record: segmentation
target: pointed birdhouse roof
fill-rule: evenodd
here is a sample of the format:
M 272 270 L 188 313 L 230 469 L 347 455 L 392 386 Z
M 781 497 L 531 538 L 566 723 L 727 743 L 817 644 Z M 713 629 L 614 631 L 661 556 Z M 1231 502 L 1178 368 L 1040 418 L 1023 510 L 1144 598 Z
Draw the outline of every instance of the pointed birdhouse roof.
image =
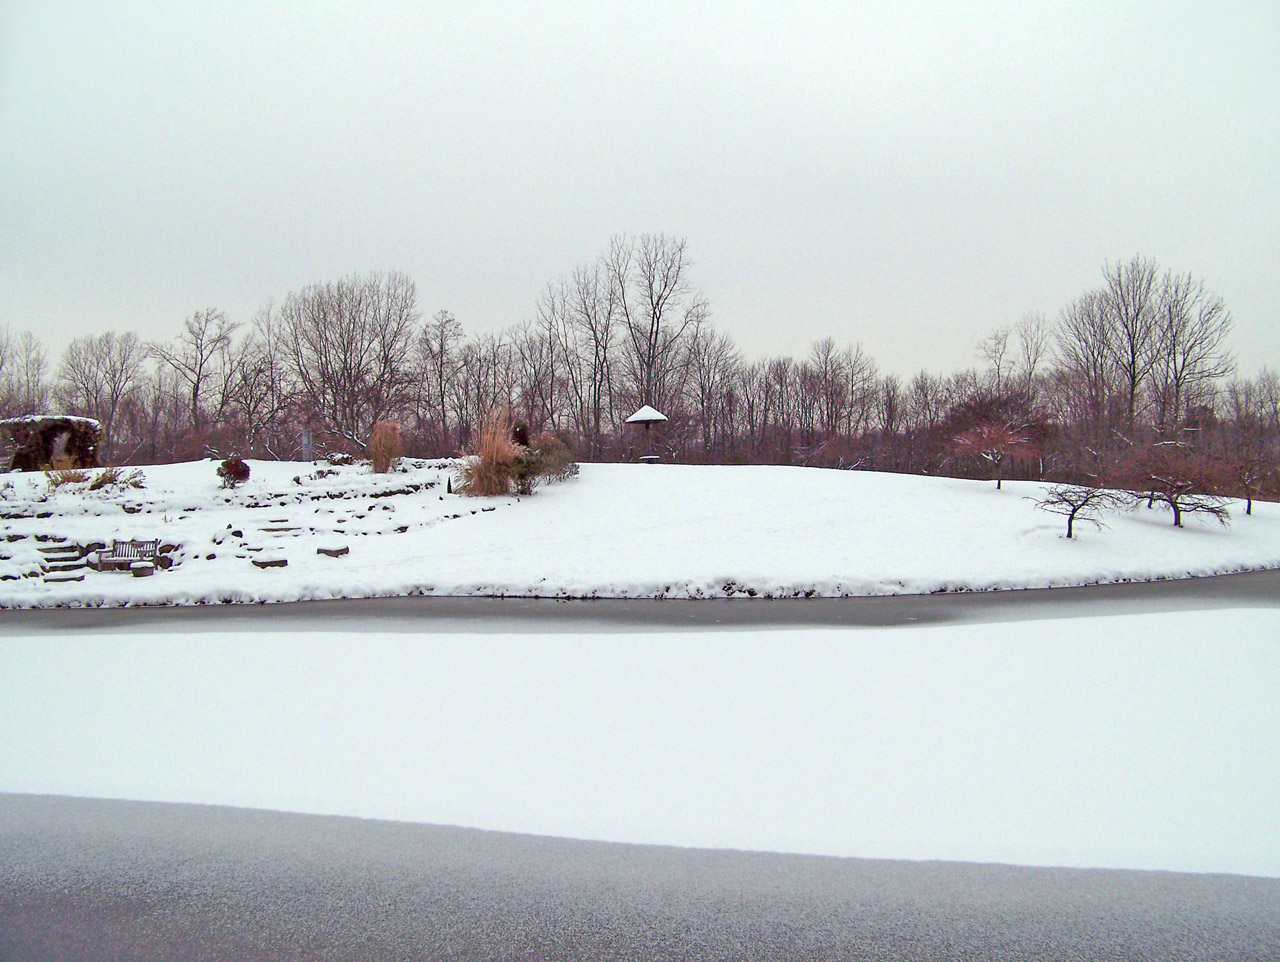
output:
M 668 421 L 668 418 L 649 405 L 645 405 L 625 420 L 627 424 L 645 424 Z

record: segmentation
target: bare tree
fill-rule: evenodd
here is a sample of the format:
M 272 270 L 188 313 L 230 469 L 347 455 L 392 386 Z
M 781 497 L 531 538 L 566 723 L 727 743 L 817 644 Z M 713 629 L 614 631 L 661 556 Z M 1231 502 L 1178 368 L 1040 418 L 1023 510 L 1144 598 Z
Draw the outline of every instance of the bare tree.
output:
M 1051 340 L 1051 328 L 1045 315 L 1040 312 L 1027 312 L 1014 328 L 1017 339 L 1017 351 L 1016 366 L 1021 383 L 1020 387 L 1028 396 L 1035 398 L 1037 379 L 1042 364 L 1048 353 Z
M 242 433 L 247 452 L 261 452 L 276 458 L 290 456 L 298 451 L 294 443 L 298 426 L 292 419 L 297 390 L 287 357 L 286 335 L 272 304 L 268 302 L 256 315 L 248 335 L 238 346 L 234 360 L 229 366 L 232 376 L 228 389 L 227 417 Z
M 1157 356 L 1153 371 L 1158 412 L 1157 428 L 1166 435 L 1187 417 L 1189 407 L 1205 402 L 1214 382 L 1231 374 L 1235 366 L 1223 346 L 1232 327 L 1232 319 L 1221 298 L 1206 291 L 1203 283 L 1189 274 L 1166 274 L 1161 283 L 1157 308 Z
M 556 328 L 564 319 L 560 316 L 540 312 L 539 317 L 516 328 L 511 337 L 513 359 L 518 369 L 517 408 L 521 420 L 537 434 L 549 423 L 553 428 L 559 427 L 557 421 L 559 389 L 562 385 L 560 338 L 556 336 Z
M 460 447 L 467 448 L 486 420 L 496 411 L 509 411 L 517 379 L 514 372 L 513 351 L 505 333 L 486 334 L 464 343 L 459 351 L 458 375 L 454 381 L 450 401 L 453 417 L 458 429 Z
M 12 363 L 14 352 L 14 339 L 12 333 L 7 325 L 2 325 L 0 329 L 0 408 L 7 413 L 11 413 L 14 393 L 12 381 Z
M 1009 424 L 990 422 L 984 422 L 973 426 L 956 437 L 953 443 L 954 450 L 960 455 L 976 455 L 991 464 L 998 491 L 1002 486 L 1004 461 L 1030 453 L 1029 439 L 1024 432 Z
M 855 343 L 844 348 L 841 364 L 847 383 L 846 393 L 848 404 L 843 431 L 849 436 L 861 435 L 870 429 L 871 420 L 877 401 L 878 372 L 876 362 L 864 352 L 861 343 Z
M 1131 432 L 1136 422 L 1140 398 L 1158 358 L 1158 340 L 1157 315 L 1159 295 L 1156 264 L 1141 257 L 1135 257 L 1126 263 L 1106 266 L 1104 270 L 1104 287 L 1100 294 L 1103 316 L 1110 330 L 1108 345 L 1113 366 L 1120 378 L 1125 394 L 1126 429 Z
M 1004 389 L 1004 377 L 1007 372 L 1012 327 L 1004 326 L 997 329 L 981 340 L 976 346 L 977 354 L 988 362 L 988 377 L 993 391 L 998 394 Z
M 690 391 L 701 430 L 704 456 L 723 446 L 730 440 L 727 422 L 729 418 L 728 403 L 733 396 L 732 384 L 736 377 L 740 359 L 731 338 L 714 330 L 709 323 L 699 325 L 691 338 L 689 350 Z
M 448 450 L 450 443 L 449 414 L 448 399 L 458 364 L 457 348 L 463 337 L 462 325 L 448 310 L 440 309 L 424 324 L 416 338 L 416 351 L 420 372 L 418 381 L 425 417 L 438 423 L 441 444 Z
M 886 375 L 879 379 L 878 392 L 877 426 L 882 435 L 892 435 L 898 431 L 903 413 L 903 393 L 900 380 L 896 375 Z
M 75 413 L 97 418 L 101 422 L 103 435 L 102 448 L 106 458 L 114 455 L 114 429 L 116 417 L 123 403 L 138 386 L 144 369 L 146 349 L 133 331 L 120 335 L 113 332 L 107 332 L 100 335 L 79 337 L 71 342 L 62 356 L 55 393 L 59 402 L 66 405 Z
M 162 463 L 167 460 L 192 457 L 195 452 L 179 442 L 185 434 L 184 425 L 186 410 L 180 377 L 171 367 L 159 365 L 140 378 L 137 386 L 124 401 L 117 419 L 124 429 L 117 429 L 117 440 L 123 442 L 128 435 L 128 451 L 118 460 L 128 463 L 140 457 L 148 463 Z
M 1159 503 L 1171 509 L 1174 527 L 1181 527 L 1184 514 L 1204 513 L 1226 525 L 1229 517 L 1226 501 L 1218 492 L 1223 480 L 1221 465 L 1179 442 L 1162 441 L 1145 448 L 1135 448 L 1128 459 L 1121 465 L 1119 476 L 1134 493 L 1134 502 L 1146 501 L 1149 506 Z
M 44 412 L 50 402 L 51 388 L 47 378 L 49 368 L 46 354 L 39 340 L 30 331 L 24 331 L 14 340 L 6 393 L 9 395 L 13 414 L 32 414 Z
M 197 433 L 203 428 L 206 402 L 212 385 L 220 382 L 225 383 L 231 373 L 227 370 L 233 335 L 240 325 L 229 320 L 223 312 L 210 308 L 194 313 L 184 321 L 182 333 L 171 343 L 152 343 L 149 347 L 150 355 L 175 372 L 185 389 L 191 426 Z
M 912 430 L 927 430 L 941 423 L 954 400 L 946 378 L 933 376 L 922 370 L 913 377 L 907 389 L 905 402 L 907 422 Z
M 288 359 L 309 409 L 335 433 L 360 448 L 364 448 L 371 425 L 410 401 L 413 379 L 408 359 L 418 316 L 415 285 L 405 274 L 395 272 L 351 277 L 335 283 L 313 285 L 287 297 L 279 311 L 288 350 Z
M 615 236 L 605 257 L 605 267 L 617 291 L 618 308 L 624 329 L 624 358 L 635 402 L 662 408 L 675 398 L 679 391 L 678 377 L 684 360 L 685 336 L 710 312 L 705 297 L 692 285 L 689 275 L 691 266 L 685 240 L 646 234 L 635 240 Z
M 560 286 L 559 305 L 564 321 L 558 325 L 566 364 L 566 384 L 574 410 L 578 430 L 588 438 L 593 456 L 599 457 L 603 449 L 602 438 L 605 421 L 611 421 L 616 413 L 614 373 L 620 330 L 621 291 L 611 280 L 605 264 L 601 262 L 594 265 L 578 267 L 569 281 Z
M 1113 335 L 1102 295 L 1097 292 L 1089 292 L 1065 307 L 1059 321 L 1056 340 L 1057 388 L 1060 411 L 1065 420 L 1084 425 L 1095 435 L 1099 435 L 1109 420 L 1111 398 L 1119 386 L 1114 364 Z
M 850 380 L 844 367 L 847 360 L 846 355 L 837 349 L 833 338 L 827 337 L 814 342 L 810 347 L 808 366 L 812 372 L 812 384 L 814 393 L 810 400 L 817 406 L 817 420 L 825 440 L 835 436 L 847 418 Z
M 1084 485 L 1058 485 L 1049 489 L 1042 498 L 1034 499 L 1038 508 L 1067 517 L 1066 538 L 1073 539 L 1073 525 L 1078 520 L 1088 522 L 1098 528 L 1102 528 L 1102 522 L 1098 515 L 1102 510 L 1117 509 L 1125 506 L 1130 502 L 1125 493 L 1109 489 Z

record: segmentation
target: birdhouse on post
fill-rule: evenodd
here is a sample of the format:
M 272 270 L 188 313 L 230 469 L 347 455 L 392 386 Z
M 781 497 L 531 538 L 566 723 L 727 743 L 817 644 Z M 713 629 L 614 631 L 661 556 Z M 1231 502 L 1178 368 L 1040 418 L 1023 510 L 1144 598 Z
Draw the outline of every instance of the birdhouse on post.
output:
M 664 422 L 670 420 L 654 408 L 646 404 L 627 419 L 625 423 L 641 425 L 644 430 L 647 454 L 641 456 L 639 460 L 646 463 L 655 463 L 660 459 L 653 452 L 650 430 L 653 424 Z

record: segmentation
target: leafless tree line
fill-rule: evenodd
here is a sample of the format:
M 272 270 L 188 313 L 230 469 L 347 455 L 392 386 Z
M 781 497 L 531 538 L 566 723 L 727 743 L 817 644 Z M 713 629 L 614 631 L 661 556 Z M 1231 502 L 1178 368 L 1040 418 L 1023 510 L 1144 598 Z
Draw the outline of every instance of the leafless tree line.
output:
M 1232 322 L 1224 303 L 1191 274 L 1168 273 L 1142 257 L 1103 268 L 1101 285 L 1065 306 L 1054 321 L 1038 313 L 992 332 L 976 345 L 976 366 L 941 376 L 923 370 L 906 380 L 880 370 L 859 344 L 818 339 L 803 356 L 745 359 L 729 336 L 713 327 L 707 299 L 694 284 L 686 241 L 661 235 L 615 238 L 601 256 L 545 286 L 528 321 L 503 331 L 473 336 L 445 309 L 423 318 L 413 280 L 395 271 L 312 285 L 263 307 L 248 323 L 233 322 L 216 308 L 194 312 L 171 341 L 146 344 L 134 333 L 111 332 L 75 339 L 53 367 L 35 336 L 0 330 L 0 406 L 7 415 L 50 410 L 95 416 L 103 423 L 106 459 L 122 463 L 182 459 L 213 453 L 288 459 L 365 445 L 374 422 L 397 420 L 409 453 L 444 456 L 468 447 L 493 407 L 505 404 L 534 431 L 555 431 L 571 437 L 585 460 L 633 457 L 640 440 L 623 422 L 640 404 L 652 404 L 671 418 L 658 438 L 667 458 L 691 461 L 788 463 L 976 476 L 997 463 L 1004 475 L 1097 482 L 1133 453 L 1161 443 L 1233 464 L 1238 486 L 1272 491 L 1280 445 L 1280 376 L 1267 368 L 1253 378 L 1237 378 L 1227 344 Z M 995 452 L 991 438 L 1013 439 L 1020 446 Z

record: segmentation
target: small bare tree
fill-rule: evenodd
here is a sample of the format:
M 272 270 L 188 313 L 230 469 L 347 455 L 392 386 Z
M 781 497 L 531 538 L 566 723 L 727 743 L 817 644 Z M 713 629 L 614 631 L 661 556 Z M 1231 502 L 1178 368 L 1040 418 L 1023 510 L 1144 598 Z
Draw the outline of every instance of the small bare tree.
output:
M 1121 476 L 1132 491 L 1135 504 L 1146 500 L 1148 505 L 1161 504 L 1171 509 L 1174 527 L 1182 527 L 1183 515 L 1195 513 L 1205 514 L 1225 525 L 1229 519 L 1226 499 L 1218 493 L 1222 483 L 1221 465 L 1177 442 L 1159 442 L 1130 456 L 1121 468 Z
M 1275 457 L 1269 452 L 1264 452 L 1238 457 L 1231 462 L 1228 467 L 1234 481 L 1246 499 L 1246 516 L 1251 516 L 1254 499 L 1261 498 L 1267 484 L 1276 477 L 1278 470 Z
M 1131 502 L 1125 492 L 1084 485 L 1057 485 L 1047 490 L 1042 498 L 1034 499 L 1037 507 L 1049 512 L 1065 516 L 1067 520 L 1066 538 L 1073 538 L 1073 525 L 1078 520 L 1089 523 L 1100 529 L 1103 524 L 1099 516 L 1102 511 L 1123 508 Z
M 1011 425 L 990 422 L 975 425 L 956 437 L 952 445 L 956 453 L 962 455 L 976 455 L 991 464 L 998 491 L 1002 486 L 1002 472 L 1005 461 L 1029 453 L 1029 438 Z

